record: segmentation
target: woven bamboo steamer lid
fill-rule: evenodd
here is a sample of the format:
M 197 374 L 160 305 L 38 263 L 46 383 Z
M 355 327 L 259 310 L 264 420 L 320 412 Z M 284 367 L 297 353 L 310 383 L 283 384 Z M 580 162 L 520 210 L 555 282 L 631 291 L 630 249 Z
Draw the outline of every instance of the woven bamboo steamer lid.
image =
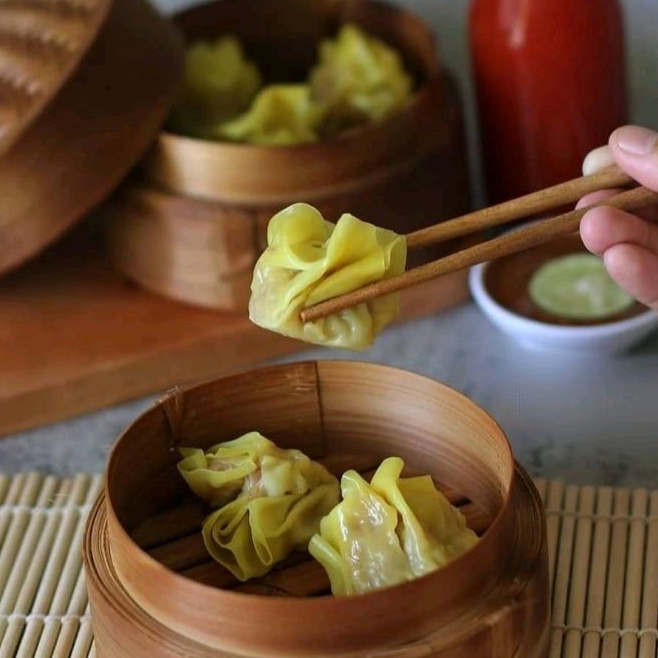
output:
M 366 363 L 319 361 L 276 366 L 230 376 L 170 395 L 135 421 L 118 440 L 109 459 L 104 495 L 91 513 L 85 532 L 84 555 L 98 658 L 146 658 L 151 655 L 202 658 L 213 656 L 320 656 L 332 658 L 446 656 L 453 658 L 546 657 L 548 648 L 549 610 L 545 522 L 539 498 L 528 476 L 514 463 L 505 434 L 483 410 L 459 393 L 433 380 L 392 368 Z M 476 546 L 445 568 L 399 586 L 354 597 L 321 596 L 326 583 L 316 562 L 294 562 L 275 574 L 242 585 L 230 580 L 216 563 L 198 564 L 205 550 L 198 540 L 200 517 L 185 500 L 186 486 L 176 471 L 177 445 L 208 446 L 256 428 L 283 446 L 301 448 L 339 474 L 351 466 L 365 472 L 393 453 L 402 456 L 413 472 L 426 472 L 461 496 L 468 522 L 483 534 Z
M 110 193 L 150 144 L 171 105 L 181 70 L 182 46 L 177 32 L 143 0 L 17 0 L 0 4 L 0 195 L 3 207 L 0 216 L 0 273 L 8 271 L 42 250 Z

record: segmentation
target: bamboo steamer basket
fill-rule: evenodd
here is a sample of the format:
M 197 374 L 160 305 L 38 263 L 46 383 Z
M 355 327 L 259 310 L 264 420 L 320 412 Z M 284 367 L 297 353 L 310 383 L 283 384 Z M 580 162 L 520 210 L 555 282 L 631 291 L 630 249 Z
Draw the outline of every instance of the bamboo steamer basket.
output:
M 145 0 L 15 0 L 0 4 L 0 197 L 2 204 L 0 219 L 0 273 L 9 271 L 40 252 L 107 196 L 147 150 L 174 99 L 183 56 L 182 43 L 173 26 L 162 19 Z
M 451 658 L 545 658 L 548 650 L 549 604 L 545 525 L 540 499 L 529 477 L 515 463 L 503 431 L 481 408 L 459 393 L 436 381 L 389 367 L 359 362 L 319 361 L 274 366 L 232 375 L 185 390 L 174 391 L 135 421 L 116 442 L 109 459 L 104 493 L 94 506 L 86 525 L 83 551 L 98 658 L 181 658 L 288 656 L 414 658 L 421 656 Z M 481 539 L 472 549 L 442 569 L 407 583 L 359 596 L 331 597 L 323 569 L 306 554 L 295 554 L 266 576 L 241 584 L 207 556 L 199 535 L 205 511 L 189 494 L 176 469 L 179 445 L 206 447 L 256 428 L 282 446 L 299 448 L 326 464 L 338 476 L 351 467 L 368 474 L 388 455 L 402 456 L 410 473 L 430 473 L 454 504 L 458 504 Z
M 274 213 L 293 202 L 304 201 L 316 206 L 333 222 L 344 212 L 350 212 L 367 221 L 405 233 L 466 211 L 469 206 L 468 177 L 459 95 L 448 73 L 443 69 L 437 53 L 435 36 L 424 22 L 406 10 L 374 0 L 222 0 L 186 11 L 174 19 L 188 40 L 214 37 L 226 33 L 238 34 L 249 56 L 257 62 L 266 81 L 304 80 L 316 59 L 317 44 L 344 22 L 354 22 L 399 50 L 417 82 L 417 91 L 407 107 L 382 123 L 350 131 L 333 139 L 291 147 L 266 147 L 199 140 L 161 131 L 137 175 L 116 196 L 107 211 L 109 218 L 108 242 L 111 258 L 120 272 L 146 288 L 181 301 L 217 309 L 245 309 L 254 262 L 265 246 L 267 222 Z M 412 265 L 438 253 L 430 250 L 410 258 Z

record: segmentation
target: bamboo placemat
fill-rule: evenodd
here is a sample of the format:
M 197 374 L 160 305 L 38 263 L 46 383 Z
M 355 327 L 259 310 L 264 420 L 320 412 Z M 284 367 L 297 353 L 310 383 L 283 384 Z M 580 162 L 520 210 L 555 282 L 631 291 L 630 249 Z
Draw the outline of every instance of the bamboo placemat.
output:
M 658 658 L 658 490 L 568 486 L 558 481 L 535 481 L 546 506 L 550 573 L 553 583 L 553 632 L 550 658 Z M 101 486 L 102 476 L 85 474 L 65 479 L 31 473 L 12 477 L 0 475 L 0 658 L 95 658 L 80 550 L 84 519 Z

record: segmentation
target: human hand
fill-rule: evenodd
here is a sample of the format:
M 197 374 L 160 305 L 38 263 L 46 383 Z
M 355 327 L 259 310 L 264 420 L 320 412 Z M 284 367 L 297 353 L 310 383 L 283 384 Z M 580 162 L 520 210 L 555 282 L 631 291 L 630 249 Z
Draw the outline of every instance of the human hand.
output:
M 658 310 L 658 222 L 658 206 L 648 208 L 633 214 L 615 208 L 602 206 L 588 211 L 583 217 L 580 224 L 581 239 L 589 251 L 602 257 L 609 274 L 626 292 L 642 303 Z M 611 135 L 607 146 L 601 147 L 588 154 L 583 163 L 583 175 L 591 174 L 606 166 L 615 163 L 634 179 L 647 188 L 658 191 L 658 133 L 645 128 L 630 125 L 618 128 Z M 614 195 L 620 190 L 603 190 L 585 196 L 578 203 L 577 207 L 586 206 Z

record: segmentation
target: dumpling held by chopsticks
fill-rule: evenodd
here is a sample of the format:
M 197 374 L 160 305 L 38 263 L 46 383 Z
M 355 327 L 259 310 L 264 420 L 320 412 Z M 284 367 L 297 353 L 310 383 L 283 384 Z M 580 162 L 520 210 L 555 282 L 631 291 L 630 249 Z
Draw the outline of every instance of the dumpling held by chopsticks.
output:
M 370 345 L 378 334 L 397 315 L 399 304 L 398 293 L 382 296 L 313 322 L 302 323 L 299 316 L 302 309 L 377 281 L 403 273 L 406 261 L 406 242 L 403 236 L 360 220 L 345 212 L 335 224 L 325 220 L 320 212 L 308 204 L 296 203 L 276 214 L 270 221 L 267 234 L 268 246 L 257 262 L 254 270 L 249 307 L 250 319 L 256 324 L 270 330 L 315 344 L 356 349 L 362 349 Z

